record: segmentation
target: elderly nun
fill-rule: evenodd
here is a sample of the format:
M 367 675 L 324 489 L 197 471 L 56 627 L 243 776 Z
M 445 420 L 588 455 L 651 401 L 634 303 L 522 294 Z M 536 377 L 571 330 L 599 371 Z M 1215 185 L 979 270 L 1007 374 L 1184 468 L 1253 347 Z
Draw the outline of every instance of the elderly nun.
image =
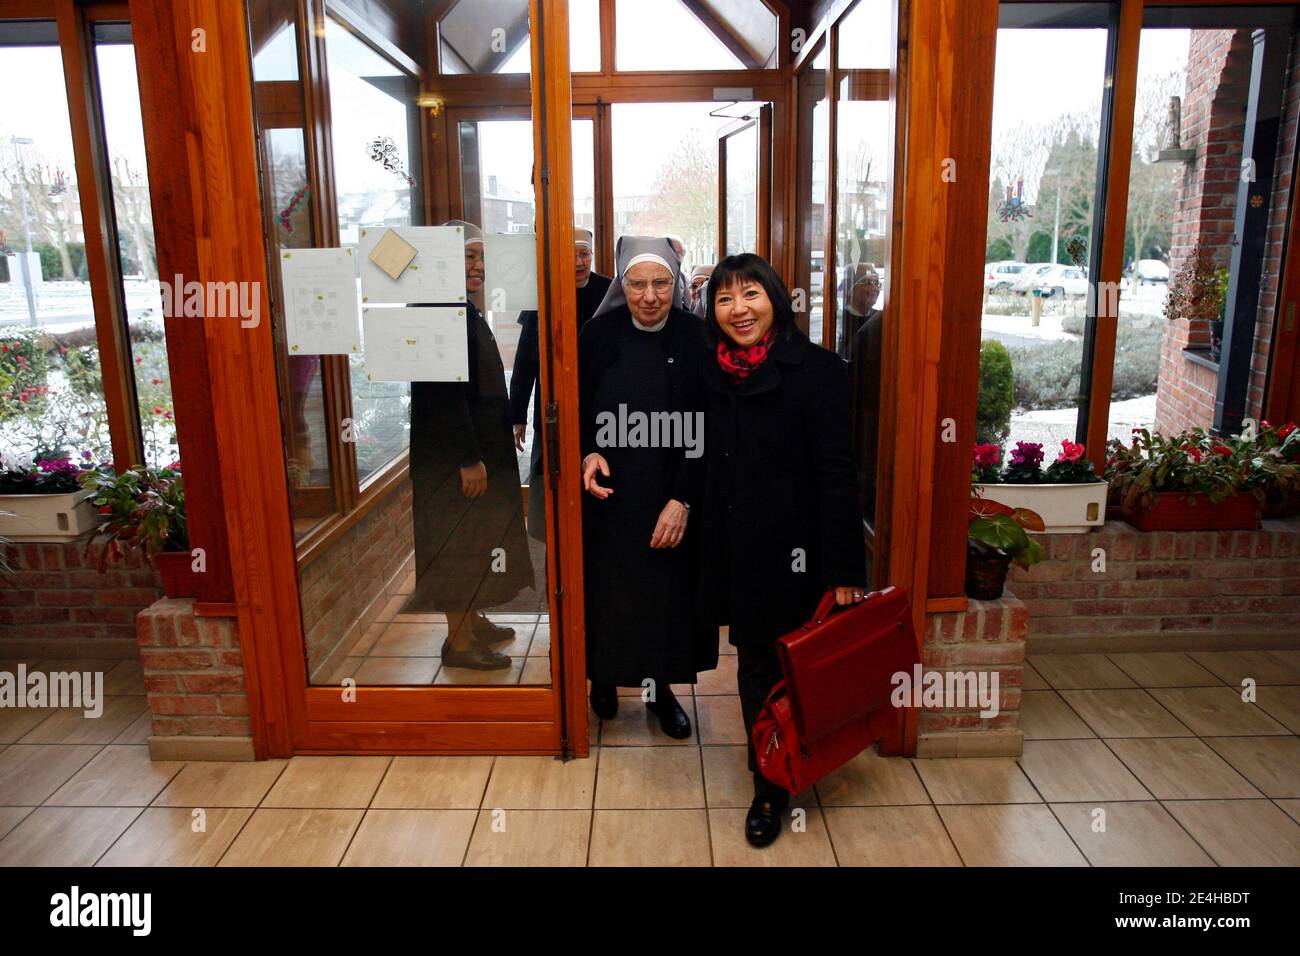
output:
M 618 706 L 617 687 L 641 687 L 648 708 L 667 735 L 681 740 L 691 734 L 690 721 L 669 685 L 695 683 L 699 671 L 717 667 L 718 631 L 704 626 L 694 607 L 698 582 L 698 516 L 691 515 L 703 487 L 703 364 L 707 356 L 701 319 L 675 306 L 680 263 L 668 239 L 623 236 L 616 249 L 617 275 L 595 317 L 584 326 L 579 337 L 579 383 L 583 463 L 587 662 L 593 711 L 604 720 L 614 717 Z
M 691 311 L 702 319 L 706 317 L 707 304 L 706 288 L 715 266 L 711 264 L 701 264 L 693 268 L 688 288 L 688 295 Z
M 440 653 L 443 667 L 495 670 L 511 667 L 511 659 L 488 645 L 514 639 L 514 630 L 491 622 L 481 611 L 506 604 L 534 585 L 534 573 L 525 532 L 519 471 L 511 425 L 511 410 L 502 360 L 494 335 L 474 301 L 481 300 L 484 281 L 483 236 L 478 227 L 457 219 L 444 224 L 463 229 L 467 301 L 451 305 L 464 310 L 468 352 L 468 382 L 412 382 L 411 392 L 410 476 L 412 481 L 416 587 L 403 612 L 443 612 L 449 629 Z

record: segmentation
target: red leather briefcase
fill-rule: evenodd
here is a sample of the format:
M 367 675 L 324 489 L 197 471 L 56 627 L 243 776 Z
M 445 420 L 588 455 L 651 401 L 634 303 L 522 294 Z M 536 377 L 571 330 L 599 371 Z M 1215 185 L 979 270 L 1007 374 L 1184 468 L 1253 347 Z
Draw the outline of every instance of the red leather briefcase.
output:
M 859 604 L 836 607 L 833 590 L 826 592 L 809 623 L 777 640 L 777 650 L 785 679 L 772 689 L 752 728 L 752 739 L 761 774 L 793 793 L 800 792 L 871 745 L 876 740 L 896 727 L 899 713 L 890 702 L 896 672 L 910 675 L 919 659 L 907 596 L 901 589 L 892 587 L 870 594 Z

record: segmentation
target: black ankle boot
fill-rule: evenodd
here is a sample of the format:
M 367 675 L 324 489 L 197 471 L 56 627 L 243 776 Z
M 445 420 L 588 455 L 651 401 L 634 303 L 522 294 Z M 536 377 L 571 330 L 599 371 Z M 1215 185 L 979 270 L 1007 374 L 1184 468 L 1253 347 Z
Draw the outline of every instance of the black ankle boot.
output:
M 691 735 L 691 724 L 689 718 L 674 694 L 665 685 L 661 685 L 658 701 L 646 701 L 647 710 L 658 717 L 661 730 L 667 735 L 675 739 L 685 739 Z
M 755 774 L 755 797 L 747 814 L 745 826 L 745 835 L 748 842 L 757 847 L 767 846 L 778 838 L 782 829 L 782 817 L 789 804 L 789 793 L 782 788 L 769 782 Z
M 592 682 L 590 699 L 592 708 L 598 717 L 604 720 L 610 720 L 616 716 L 618 709 L 618 703 L 617 686 L 610 684 L 600 684 Z

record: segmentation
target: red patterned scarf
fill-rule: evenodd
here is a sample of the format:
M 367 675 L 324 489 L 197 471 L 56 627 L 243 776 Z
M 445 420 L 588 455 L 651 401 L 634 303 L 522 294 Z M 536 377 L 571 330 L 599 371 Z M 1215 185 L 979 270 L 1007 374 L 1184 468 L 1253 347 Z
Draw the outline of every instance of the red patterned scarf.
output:
M 720 337 L 717 346 L 716 353 L 719 366 L 727 373 L 733 384 L 737 384 L 745 379 L 767 359 L 771 347 L 775 339 L 776 327 L 774 323 L 760 341 L 748 347 L 733 346 L 725 336 Z

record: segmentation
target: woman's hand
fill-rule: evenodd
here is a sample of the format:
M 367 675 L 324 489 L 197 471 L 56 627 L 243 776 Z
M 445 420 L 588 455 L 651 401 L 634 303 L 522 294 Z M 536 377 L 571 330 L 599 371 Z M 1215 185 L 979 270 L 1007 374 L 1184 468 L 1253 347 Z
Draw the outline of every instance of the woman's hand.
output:
M 462 466 L 460 470 L 462 479 L 462 493 L 469 498 L 476 498 L 482 496 L 487 491 L 487 471 L 484 463 L 481 461 L 471 466 Z
M 835 601 L 837 605 L 845 605 L 859 603 L 864 599 L 864 590 L 860 587 L 837 587 L 835 590 Z
M 526 424 L 515 424 L 513 427 L 513 437 L 516 450 L 523 450 L 526 431 Z
M 689 513 L 685 506 L 679 501 L 672 499 L 664 507 L 658 519 L 650 544 L 651 548 L 672 548 L 677 546 L 683 538 Z
M 583 461 L 583 487 L 589 493 L 602 500 L 613 494 L 613 489 L 601 486 L 596 479 L 597 472 L 606 476 L 610 476 L 610 469 L 605 459 L 598 453 L 590 453 Z

